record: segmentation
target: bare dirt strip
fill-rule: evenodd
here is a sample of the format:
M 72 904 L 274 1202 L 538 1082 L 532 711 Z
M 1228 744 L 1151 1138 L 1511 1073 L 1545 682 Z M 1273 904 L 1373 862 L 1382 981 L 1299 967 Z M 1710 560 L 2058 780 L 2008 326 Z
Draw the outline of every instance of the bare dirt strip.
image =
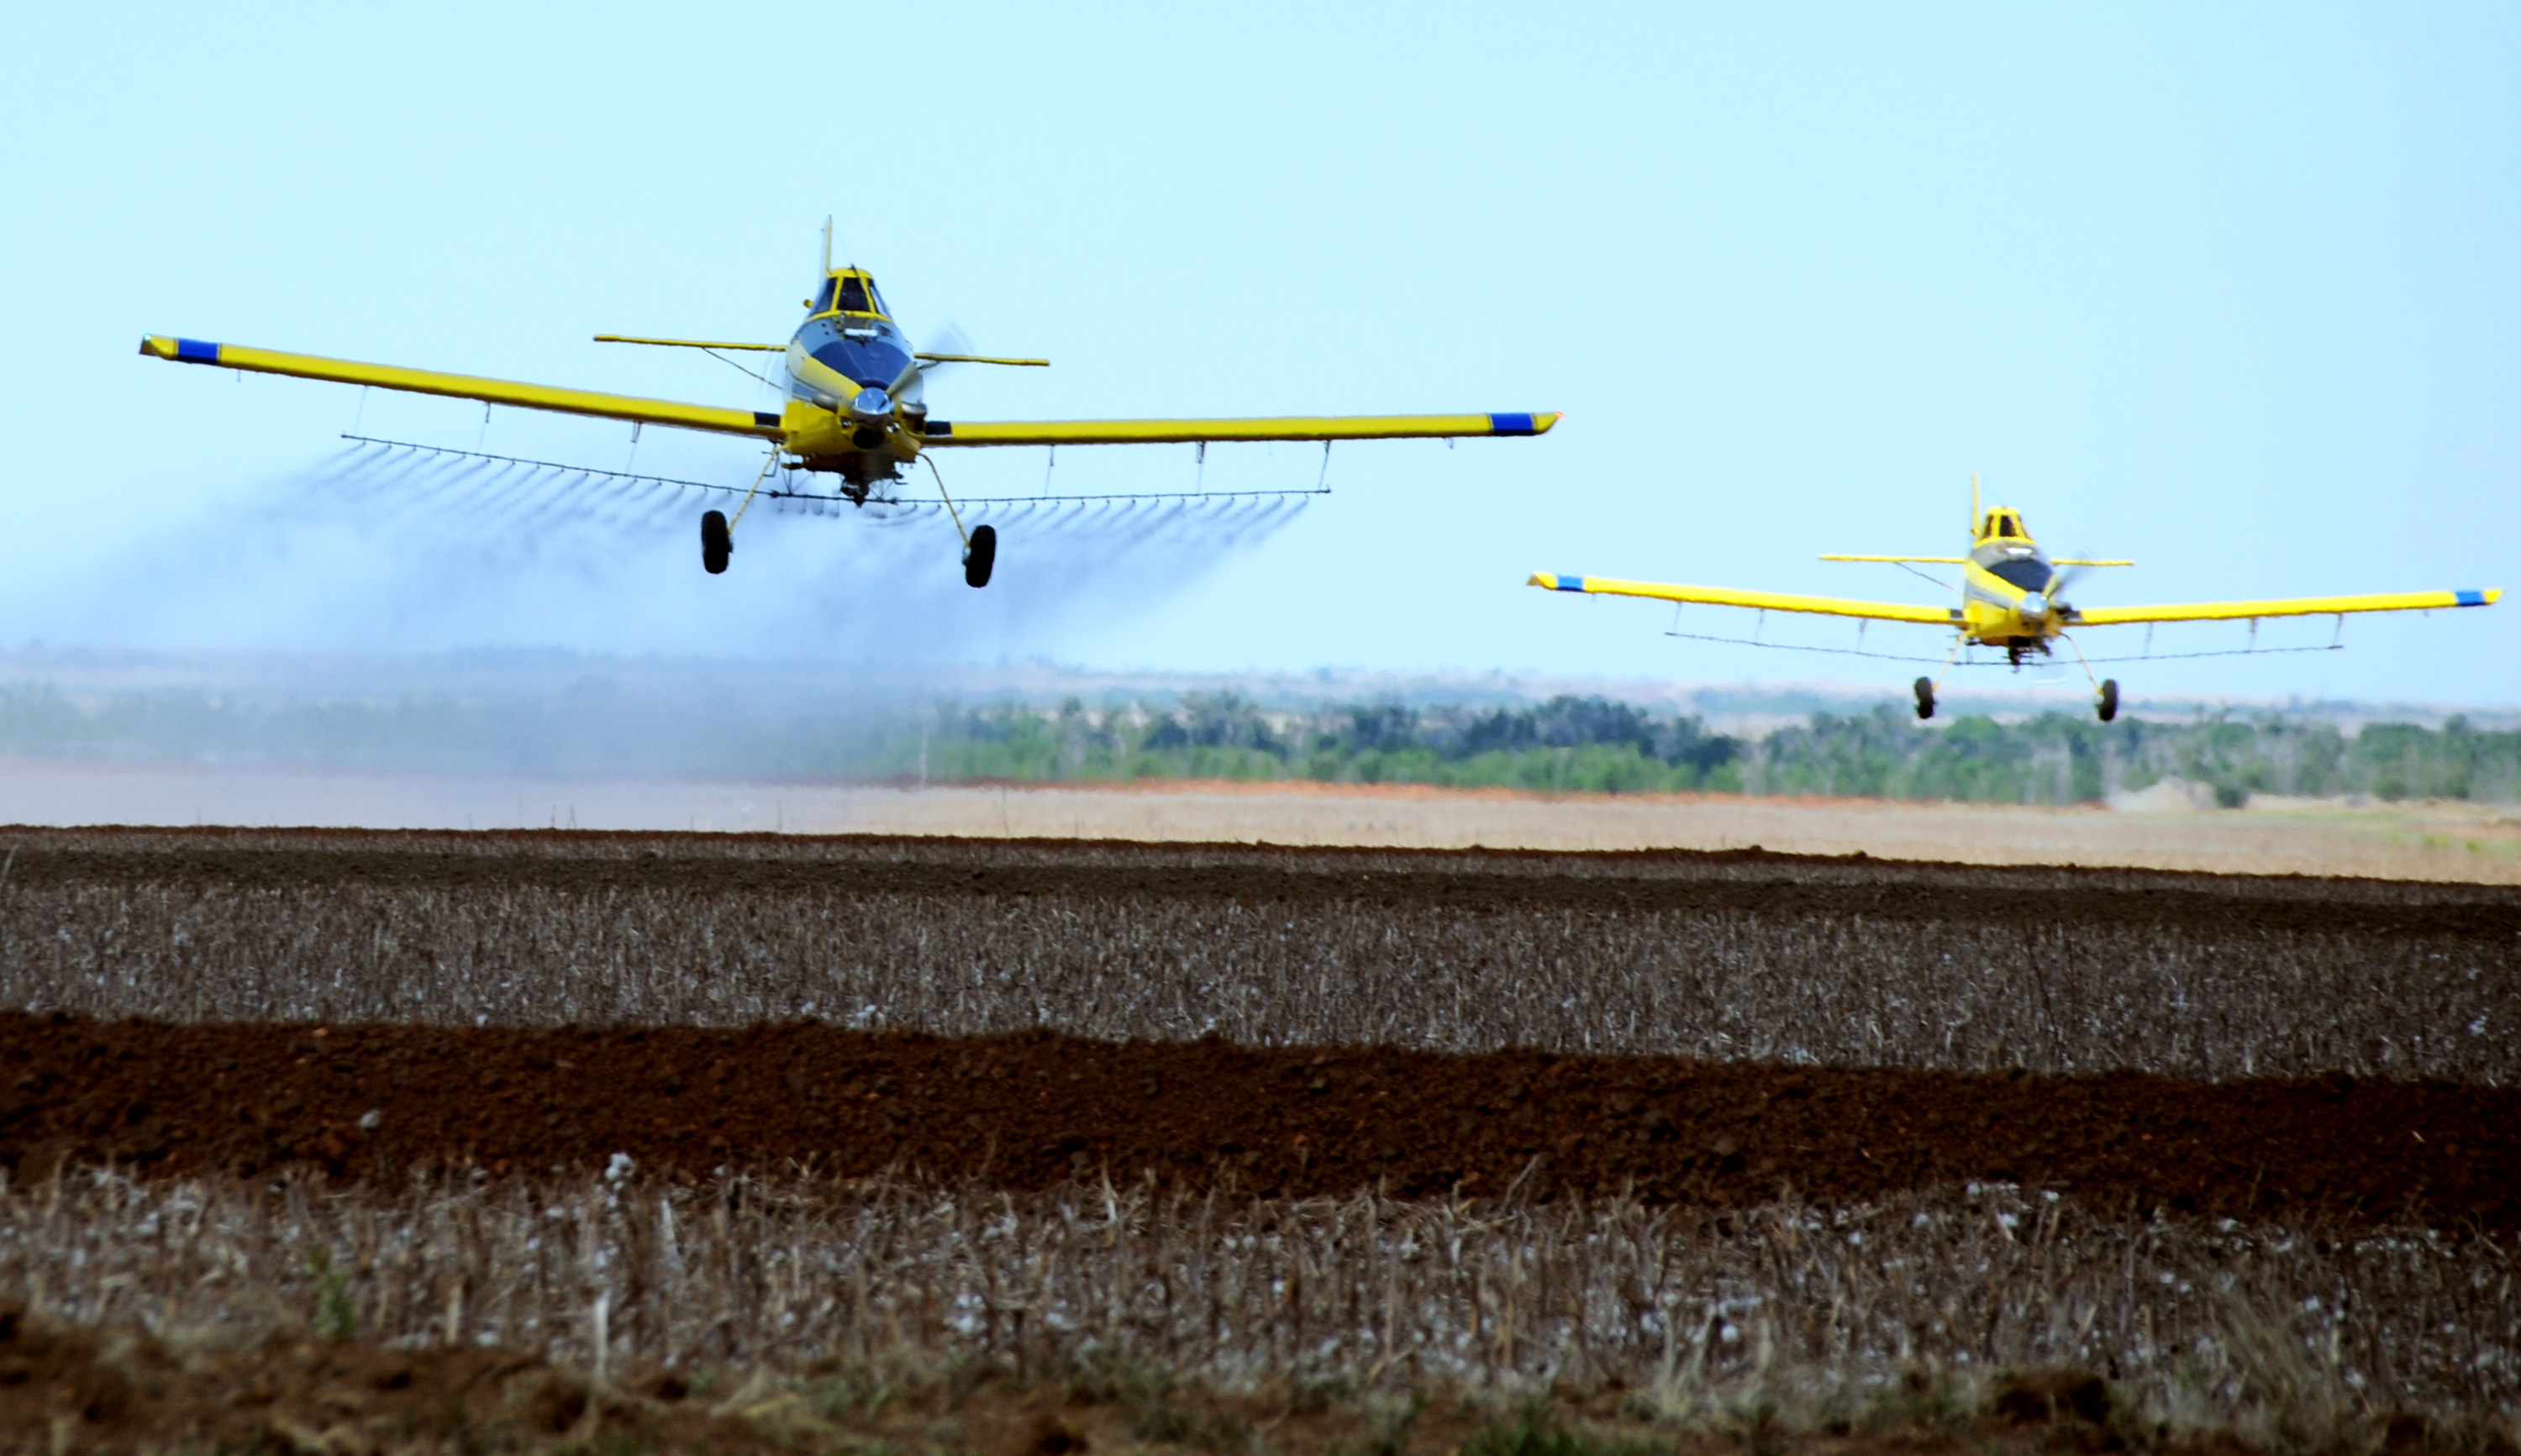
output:
M 491 1172 L 601 1168 L 625 1154 L 645 1172 L 685 1178 L 803 1163 L 844 1175 L 894 1168 L 1028 1191 L 1093 1174 L 1287 1196 L 1339 1195 L 1378 1186 L 1395 1196 L 1581 1192 L 1727 1206 L 1794 1193 L 1838 1202 L 1972 1179 L 2038 1185 L 2141 1216 L 2152 1211 L 2521 1229 L 2521 1091 L 2463 1085 L 2334 1078 L 2197 1084 L 2131 1074 L 2069 1078 L 1499 1054 L 1461 1056 L 1353 1049 L 1249 1049 L 1225 1043 L 1110 1044 L 1038 1033 L 960 1039 L 791 1024 L 733 1030 L 671 1028 L 557 1029 L 115 1024 L 0 1015 L 0 1161 L 24 1179 L 67 1164 L 111 1162 L 158 1174 L 309 1167 L 347 1179 L 397 1179 L 418 1168 L 475 1165 Z

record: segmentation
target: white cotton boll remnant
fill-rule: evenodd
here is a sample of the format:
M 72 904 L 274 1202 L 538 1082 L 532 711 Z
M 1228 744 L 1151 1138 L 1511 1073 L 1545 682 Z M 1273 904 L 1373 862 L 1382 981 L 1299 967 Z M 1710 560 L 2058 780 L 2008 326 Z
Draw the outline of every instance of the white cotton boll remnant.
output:
M 382 1124 L 382 1110 L 371 1109 L 358 1119 L 357 1126 L 363 1132 L 373 1132 Z
M 603 1176 L 606 1181 L 617 1185 L 627 1179 L 635 1169 L 635 1161 L 627 1153 L 617 1152 L 611 1156 Z

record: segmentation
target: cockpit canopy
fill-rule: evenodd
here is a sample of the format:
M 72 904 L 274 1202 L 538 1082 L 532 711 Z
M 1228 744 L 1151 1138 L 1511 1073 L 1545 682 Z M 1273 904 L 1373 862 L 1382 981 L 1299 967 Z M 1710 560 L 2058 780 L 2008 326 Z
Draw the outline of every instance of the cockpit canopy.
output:
M 890 313 L 871 276 L 858 269 L 836 270 L 829 275 L 812 306 L 812 312 L 817 315 L 837 313 L 890 317 Z
M 2032 538 L 2017 512 L 2009 508 L 1994 508 L 1986 513 L 1981 523 L 1977 539 L 1982 542 L 1996 540 L 2015 540 L 2030 542 Z

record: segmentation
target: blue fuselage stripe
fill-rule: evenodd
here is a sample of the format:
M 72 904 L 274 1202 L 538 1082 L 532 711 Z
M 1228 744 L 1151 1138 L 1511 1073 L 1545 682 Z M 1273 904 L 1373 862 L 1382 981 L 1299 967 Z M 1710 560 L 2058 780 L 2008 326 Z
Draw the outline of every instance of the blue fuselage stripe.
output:
M 845 325 L 831 318 L 809 319 L 796 334 L 793 342 L 817 361 L 857 385 L 885 386 L 898 378 L 911 360 L 906 341 L 888 320 L 855 318 Z

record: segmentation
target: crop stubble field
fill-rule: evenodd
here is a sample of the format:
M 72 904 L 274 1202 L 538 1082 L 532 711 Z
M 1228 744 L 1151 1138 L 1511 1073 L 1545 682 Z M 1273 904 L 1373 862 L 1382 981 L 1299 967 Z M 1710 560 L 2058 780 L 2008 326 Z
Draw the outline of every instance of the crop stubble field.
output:
M 978 1360 L 1034 1373 L 1146 1362 L 1220 1388 L 1323 1379 L 1359 1391 L 1448 1387 L 1648 1391 L 1658 1416 L 1878 1409 L 1905 1374 L 1986 1395 L 2000 1370 L 2093 1371 L 2155 1432 L 2226 1430 L 2273 1446 L 2385 1427 L 2398 1412 L 2508 1421 L 2521 1395 L 2511 1240 L 2521 1233 L 2520 891 L 2495 887 L 1910 864 L 1745 853 L 1548 854 L 771 837 L 21 831 L 0 859 L 0 1279 L 35 1319 L 160 1331 L 328 1328 L 397 1347 L 519 1347 L 573 1368 L 905 1369 Z

